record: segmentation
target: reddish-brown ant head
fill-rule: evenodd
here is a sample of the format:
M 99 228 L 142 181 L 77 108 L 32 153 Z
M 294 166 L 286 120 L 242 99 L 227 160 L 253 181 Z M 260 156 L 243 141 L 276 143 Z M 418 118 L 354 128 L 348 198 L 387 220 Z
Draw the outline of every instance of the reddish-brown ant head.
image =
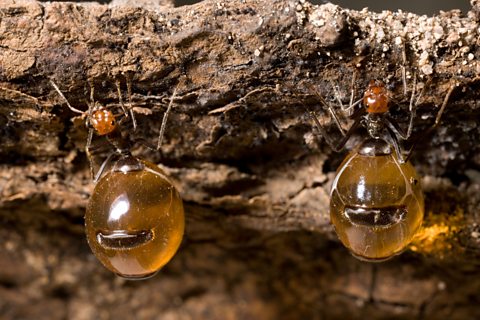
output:
M 383 82 L 376 80 L 371 80 L 364 94 L 363 102 L 365 106 L 368 113 L 383 113 L 388 112 L 388 92 Z
M 106 135 L 112 133 L 115 129 L 117 124 L 115 118 L 113 114 L 110 110 L 104 109 L 98 109 L 92 113 L 90 118 L 90 122 L 93 128 L 94 128 L 98 135 Z

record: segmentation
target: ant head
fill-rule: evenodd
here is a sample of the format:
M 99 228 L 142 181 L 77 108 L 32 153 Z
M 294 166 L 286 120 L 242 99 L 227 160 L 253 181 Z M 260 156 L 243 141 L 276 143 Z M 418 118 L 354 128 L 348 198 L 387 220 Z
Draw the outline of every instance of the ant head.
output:
M 90 117 L 89 121 L 91 125 L 95 130 L 98 135 L 106 135 L 111 133 L 115 130 L 117 125 L 116 120 L 114 115 L 111 111 L 100 106 L 100 107 L 95 106 L 95 107 Z
M 388 91 L 385 86 L 384 82 L 377 80 L 371 80 L 364 94 L 363 102 L 365 106 L 368 113 L 384 113 L 388 112 Z

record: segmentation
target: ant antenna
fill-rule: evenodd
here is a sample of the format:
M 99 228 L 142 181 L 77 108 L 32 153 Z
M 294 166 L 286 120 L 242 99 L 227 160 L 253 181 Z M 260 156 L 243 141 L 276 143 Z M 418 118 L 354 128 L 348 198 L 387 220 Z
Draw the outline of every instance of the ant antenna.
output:
M 310 85 L 310 89 L 313 90 L 317 98 L 323 106 L 327 108 L 333 119 L 338 128 L 342 135 L 343 137 L 346 134 L 344 130 L 341 125 L 340 121 L 337 114 L 333 109 L 313 85 Z M 311 117 L 314 116 L 312 119 L 316 119 L 317 122 L 318 120 L 315 114 L 307 109 Z M 341 105 L 341 102 L 339 96 L 340 95 L 336 95 L 336 97 L 340 103 Z M 333 85 L 335 91 L 335 87 L 332 81 L 332 87 Z
M 355 88 L 356 75 L 357 73 L 355 69 L 352 76 L 351 88 L 351 92 L 349 106 L 352 106 L 354 102 Z
M 125 118 L 131 117 L 133 128 L 134 133 L 137 128 L 137 123 L 135 118 L 133 109 L 131 96 L 132 88 L 132 84 L 131 84 L 134 72 L 127 71 L 125 72 L 121 72 L 120 74 L 116 74 L 115 78 L 115 82 L 117 89 L 117 93 L 119 98 L 119 102 L 123 111 Z M 128 108 L 126 108 L 123 101 L 120 80 L 120 75 L 124 76 L 126 82 L 127 88 L 128 104 Z M 120 57 L 120 65 L 124 66 L 124 57 Z M 111 72 L 110 68 L 108 72 Z
M 340 105 L 341 109 L 344 110 L 344 107 L 340 97 L 340 93 L 337 87 L 333 82 L 332 79 L 330 82 L 335 94 L 335 97 L 337 101 Z
M 90 79 L 88 79 L 88 81 L 90 88 L 90 103 L 87 103 L 88 107 L 88 116 L 86 120 L 86 126 L 89 127 L 89 121 L 88 119 L 92 116 L 93 110 L 93 109 L 95 106 L 94 93 L 95 89 L 93 81 Z
M 413 152 L 417 145 L 421 137 L 425 137 L 424 136 L 432 131 L 440 124 L 441 118 L 447 105 L 451 95 L 455 88 L 457 84 L 454 82 L 455 83 L 451 84 L 445 96 L 442 104 L 439 111 L 438 111 L 434 124 L 423 133 L 422 136 L 417 136 L 415 140 L 412 143 L 405 159 L 405 162 L 409 160 L 412 156 Z
M 131 85 L 130 80 L 131 79 L 127 78 L 127 83 L 128 105 L 128 111 L 127 113 L 127 109 L 124 104 L 122 96 L 120 80 L 116 78 L 117 95 L 118 93 L 119 101 L 120 105 L 124 114 L 125 118 L 129 118 L 129 116 L 132 120 L 133 127 L 133 131 L 136 131 L 137 125 L 133 110 L 131 96 Z
M 134 114 L 132 103 L 132 95 L 131 80 L 131 76 L 127 77 L 127 86 L 128 104 L 129 104 L 128 108 L 130 115 L 132 119 L 133 126 L 133 130 L 136 131 L 137 125 L 136 120 Z
M 433 128 L 436 128 L 440 123 L 441 118 L 443 114 L 449 99 L 452 93 L 456 86 L 456 84 L 454 83 L 452 84 L 451 84 L 442 104 L 439 111 L 438 111 Z
M 341 96 L 338 87 L 331 80 L 331 85 L 334 92 L 335 98 L 340 105 L 342 112 L 347 115 L 347 117 L 354 113 L 351 110 L 363 101 L 363 97 L 362 97 L 356 101 L 354 101 L 356 74 L 355 70 L 352 77 L 351 90 L 349 105 L 348 106 L 344 106 L 341 100 Z
M 406 51 L 406 47 L 404 42 L 402 40 L 402 62 L 403 62 L 401 67 L 402 79 L 404 91 L 404 95 L 407 95 L 407 90 L 406 73 L 406 67 L 405 67 L 407 63 Z M 414 76 L 415 78 L 415 75 Z
M 53 80 L 49 80 L 50 83 L 54 88 L 57 92 L 62 98 L 67 105 L 70 110 L 77 113 L 84 114 L 84 111 L 82 111 L 71 106 L 67 99 L 66 98 L 55 83 L 54 84 Z
M 104 160 L 99 169 L 93 179 L 93 169 L 92 172 L 91 172 L 94 184 L 95 183 L 97 183 L 100 178 L 103 174 L 107 165 L 116 154 L 117 153 L 110 153 L 106 159 Z M 90 161 L 91 169 L 94 162 Z
M 176 94 L 179 84 L 177 84 L 170 99 L 167 109 L 164 114 L 163 117 L 160 130 L 159 135 L 157 146 L 157 150 L 159 150 L 162 144 L 165 130 L 169 114 L 172 108 L 174 99 L 176 95 Z
M 127 109 L 126 109 L 124 104 L 123 101 L 120 82 L 117 78 L 115 82 L 116 85 L 119 102 L 123 112 L 126 118 L 127 117 L 128 117 Z

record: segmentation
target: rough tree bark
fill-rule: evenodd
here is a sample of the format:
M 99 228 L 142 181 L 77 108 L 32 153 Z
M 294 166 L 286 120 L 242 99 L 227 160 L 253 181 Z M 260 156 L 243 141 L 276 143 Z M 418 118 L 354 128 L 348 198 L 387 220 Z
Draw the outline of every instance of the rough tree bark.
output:
M 473 1 L 469 14 L 452 11 L 429 17 L 402 12 L 351 11 L 332 5 L 315 6 L 305 1 L 205 1 L 196 5 L 177 8 L 163 6 L 147 9 L 127 5 L 109 6 L 94 4 L 48 3 L 20 0 L 3 0 L 0 5 L 0 299 L 1 319 L 125 319 L 134 317 L 140 319 L 413 319 L 479 319 L 480 181 L 478 77 L 480 3 Z M 315 90 L 335 105 L 332 83 L 338 85 L 341 96 L 347 101 L 354 76 L 357 98 L 370 78 L 384 79 L 392 91 L 394 116 L 405 125 L 408 116 L 408 95 L 403 95 L 402 70 L 406 70 L 408 92 L 415 76 L 426 87 L 419 103 L 415 131 L 420 132 L 431 124 L 450 85 L 455 84 L 440 128 L 421 141 L 413 161 L 423 178 L 428 213 L 424 228 L 408 252 L 387 262 L 373 265 L 354 260 L 337 241 L 328 220 L 328 193 L 335 169 L 345 154 L 334 154 L 322 139 L 317 139 L 304 107 L 315 109 L 328 120 L 315 98 Z M 74 107 L 85 109 L 90 81 L 95 87 L 95 99 L 105 104 L 117 103 L 115 80 L 131 81 L 139 129 L 134 135 L 155 143 L 166 102 L 177 84 L 178 90 L 161 154 L 137 145 L 133 153 L 160 163 L 178 184 L 186 204 L 187 226 L 184 243 L 174 260 L 155 278 L 142 282 L 126 282 L 107 272 L 91 255 L 83 235 L 83 210 L 93 188 L 84 151 L 86 132 L 83 122 L 67 109 L 49 83 L 55 80 Z

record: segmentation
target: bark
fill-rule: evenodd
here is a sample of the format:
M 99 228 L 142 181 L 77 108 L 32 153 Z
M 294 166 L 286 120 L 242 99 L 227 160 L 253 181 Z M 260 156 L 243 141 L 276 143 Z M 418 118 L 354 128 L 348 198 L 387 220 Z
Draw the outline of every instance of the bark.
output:
M 479 317 L 480 185 L 478 74 L 480 4 L 474 1 L 468 14 L 452 11 L 429 17 L 403 12 L 352 11 L 329 4 L 316 7 L 305 1 L 205 1 L 195 5 L 173 8 L 166 5 L 148 9 L 121 4 L 115 6 L 9 0 L 0 3 L 0 220 L 0 313 L 4 319 L 96 319 L 100 318 L 179 319 L 393 319 L 473 319 Z M 318 103 L 317 92 L 338 109 L 332 84 L 338 86 L 341 99 L 348 103 L 353 82 L 357 99 L 370 79 L 383 79 L 391 89 L 393 114 L 403 126 L 408 122 L 410 94 L 415 78 L 424 88 L 418 104 L 415 132 L 420 134 L 431 125 L 450 87 L 454 86 L 439 128 L 421 139 L 412 161 L 421 175 L 426 197 L 427 214 L 424 228 L 408 251 L 386 263 L 372 264 L 357 261 L 338 243 L 328 219 L 329 190 L 336 168 L 345 154 L 335 154 L 316 133 L 304 109 L 317 110 L 323 121 L 332 121 Z M 138 128 L 131 136 L 156 144 L 162 117 L 174 88 L 178 87 L 161 152 L 153 152 L 138 143 L 133 150 L 136 155 L 160 163 L 177 184 L 186 203 L 187 227 L 184 242 L 176 258 L 155 278 L 142 282 L 125 282 L 104 270 L 90 252 L 83 235 L 83 211 L 93 187 L 84 150 L 87 130 L 82 119 L 68 109 L 48 81 L 57 83 L 73 107 L 85 110 L 91 83 L 99 103 L 119 105 L 115 81 L 120 81 L 125 102 L 127 82 L 131 83 Z M 406 71 L 407 94 L 403 93 L 402 70 Z M 333 123 L 328 132 L 338 137 Z M 348 146 L 353 147 L 362 137 L 356 137 Z

